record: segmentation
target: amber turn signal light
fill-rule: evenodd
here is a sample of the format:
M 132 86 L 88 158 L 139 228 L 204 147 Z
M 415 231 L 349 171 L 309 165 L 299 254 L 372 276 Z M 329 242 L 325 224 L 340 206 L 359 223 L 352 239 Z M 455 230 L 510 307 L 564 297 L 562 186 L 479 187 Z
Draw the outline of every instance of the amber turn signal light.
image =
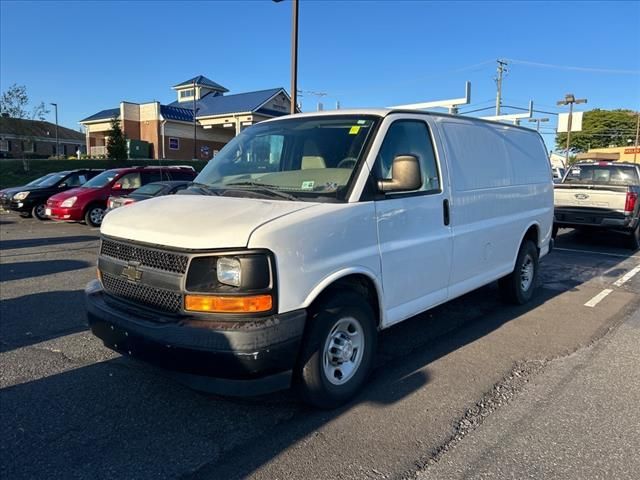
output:
M 273 306 L 272 295 L 238 296 L 224 296 L 202 295 L 185 295 L 185 309 L 189 311 L 220 313 L 242 313 L 263 312 L 271 310 Z

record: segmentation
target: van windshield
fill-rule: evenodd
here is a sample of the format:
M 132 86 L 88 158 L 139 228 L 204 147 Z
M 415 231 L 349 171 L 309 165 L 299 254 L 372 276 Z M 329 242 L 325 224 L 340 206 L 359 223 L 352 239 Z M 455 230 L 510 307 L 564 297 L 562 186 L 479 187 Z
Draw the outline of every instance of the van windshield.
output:
M 100 188 L 105 186 L 114 179 L 118 172 L 117 170 L 108 170 L 96 176 L 87 182 L 83 184 L 81 188 Z
M 372 136 L 372 132 L 378 120 L 376 116 L 358 116 L 337 115 L 331 116 L 286 119 L 258 124 L 247 129 L 229 143 L 212 159 L 195 180 L 196 184 L 203 185 L 224 192 L 250 191 L 279 198 L 306 200 L 338 199 L 344 200 L 356 167 L 360 163 Z

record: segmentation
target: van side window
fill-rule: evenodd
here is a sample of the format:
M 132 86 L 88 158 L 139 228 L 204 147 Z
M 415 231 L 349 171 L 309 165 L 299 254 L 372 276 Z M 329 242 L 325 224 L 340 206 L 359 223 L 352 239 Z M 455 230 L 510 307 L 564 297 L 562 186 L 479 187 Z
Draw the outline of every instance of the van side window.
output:
M 377 158 L 375 170 L 378 178 L 387 179 L 392 177 L 392 163 L 394 158 L 399 155 L 406 154 L 414 155 L 419 159 L 423 181 L 422 186 L 418 191 L 435 193 L 440 191 L 440 184 L 434 151 L 427 126 L 424 122 L 416 120 L 400 120 L 395 122 L 389 127 Z

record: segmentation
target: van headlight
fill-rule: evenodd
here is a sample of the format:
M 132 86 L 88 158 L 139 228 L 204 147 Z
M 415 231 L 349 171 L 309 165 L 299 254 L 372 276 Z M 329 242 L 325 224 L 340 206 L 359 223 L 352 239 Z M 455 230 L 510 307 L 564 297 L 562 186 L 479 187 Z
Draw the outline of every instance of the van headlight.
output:
M 228 257 L 221 257 L 217 259 L 216 268 L 217 280 L 221 283 L 227 285 L 238 287 L 241 285 L 242 270 L 241 269 L 241 263 L 238 258 Z
M 60 206 L 63 208 L 68 208 L 73 206 L 77 200 L 77 198 L 76 196 L 72 196 L 63 201 Z
M 185 285 L 186 289 L 184 300 L 185 310 L 197 312 L 246 314 L 253 313 L 270 314 L 277 308 L 276 293 L 275 261 L 272 253 L 264 250 L 244 251 L 214 255 L 197 256 L 191 259 Z
M 13 199 L 16 200 L 23 200 L 28 197 L 28 196 L 30 192 L 26 191 L 22 191 L 24 192 L 19 192 L 14 195 Z

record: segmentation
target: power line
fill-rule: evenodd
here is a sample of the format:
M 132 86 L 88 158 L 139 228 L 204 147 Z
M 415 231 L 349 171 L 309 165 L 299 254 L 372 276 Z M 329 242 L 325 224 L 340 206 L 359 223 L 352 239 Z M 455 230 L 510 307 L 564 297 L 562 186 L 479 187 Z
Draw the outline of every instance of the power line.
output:
M 545 68 L 553 68 L 565 70 L 569 70 L 599 73 L 621 74 L 636 75 L 640 75 L 640 70 L 629 70 L 621 69 L 601 68 L 591 67 L 573 66 L 552 64 L 522 60 L 510 59 L 506 59 L 512 63 Z
M 518 107 L 514 106 L 506 105 L 502 105 L 506 108 L 509 108 L 517 110 L 525 111 L 529 111 L 529 109 L 527 108 Z M 540 110 L 535 110 L 534 108 L 533 112 L 540 113 L 542 113 L 552 115 L 559 115 L 559 113 L 557 112 L 552 112 Z

